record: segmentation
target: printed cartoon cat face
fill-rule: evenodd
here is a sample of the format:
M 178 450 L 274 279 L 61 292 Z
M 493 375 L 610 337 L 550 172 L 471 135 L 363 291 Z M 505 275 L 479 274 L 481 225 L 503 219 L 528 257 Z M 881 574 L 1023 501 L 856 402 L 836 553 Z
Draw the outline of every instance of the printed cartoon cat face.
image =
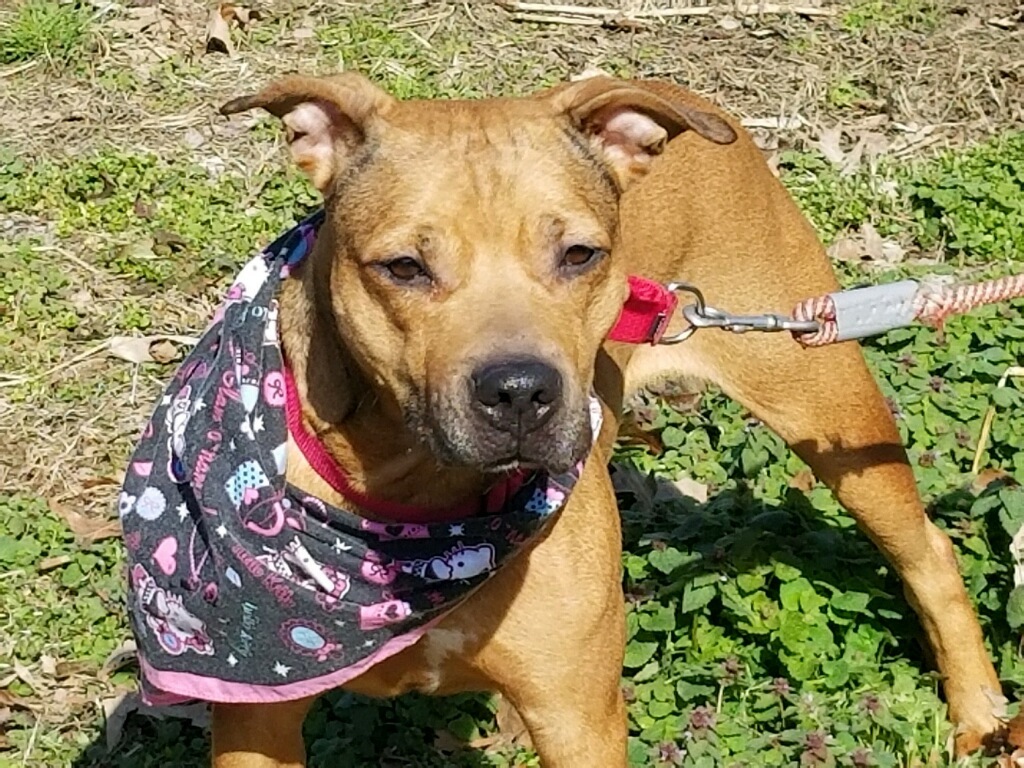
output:
M 487 572 L 494 568 L 494 547 L 488 543 L 476 546 L 468 547 L 460 546 L 454 549 L 443 558 L 434 558 L 431 562 L 430 570 L 436 579 L 448 580 L 469 579 Z

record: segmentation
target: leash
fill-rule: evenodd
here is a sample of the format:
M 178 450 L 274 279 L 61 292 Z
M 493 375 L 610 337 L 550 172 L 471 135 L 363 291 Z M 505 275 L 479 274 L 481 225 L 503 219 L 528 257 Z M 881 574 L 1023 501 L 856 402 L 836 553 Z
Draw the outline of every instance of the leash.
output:
M 697 286 L 681 282 L 663 284 L 637 276 L 629 276 L 630 294 L 608 339 L 635 344 L 677 344 L 689 338 L 700 329 L 717 328 L 735 333 L 789 331 L 802 346 L 815 347 L 882 334 L 920 322 L 939 327 L 949 316 L 966 313 L 981 306 L 1024 297 L 1024 274 L 957 286 L 937 286 L 911 280 L 834 292 L 802 301 L 794 309 L 791 317 L 773 313 L 742 315 L 733 314 L 707 304 Z M 665 337 L 669 320 L 678 307 L 680 293 L 690 294 L 694 300 L 679 310 L 690 325 L 678 333 Z

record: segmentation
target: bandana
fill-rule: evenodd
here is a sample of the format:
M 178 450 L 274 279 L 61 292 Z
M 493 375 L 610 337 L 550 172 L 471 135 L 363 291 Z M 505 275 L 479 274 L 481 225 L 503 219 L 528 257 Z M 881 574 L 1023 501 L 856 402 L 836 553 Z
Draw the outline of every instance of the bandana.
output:
M 381 524 L 332 505 L 286 481 L 286 448 L 289 429 L 298 443 L 320 451 L 310 464 L 322 474 L 341 472 L 301 422 L 298 398 L 283 359 L 277 328 L 278 294 L 282 282 L 311 250 L 325 213 L 321 209 L 267 247 L 244 266 L 204 334 L 173 376 L 133 452 L 118 502 L 128 559 L 129 615 L 139 655 L 143 699 L 163 705 L 195 700 L 242 703 L 283 701 L 310 696 L 339 686 L 413 643 L 546 529 L 577 483 L 583 464 L 561 475 L 537 471 L 502 486 L 443 522 Z M 600 432 L 601 409 L 595 397 L 590 400 L 593 434 Z

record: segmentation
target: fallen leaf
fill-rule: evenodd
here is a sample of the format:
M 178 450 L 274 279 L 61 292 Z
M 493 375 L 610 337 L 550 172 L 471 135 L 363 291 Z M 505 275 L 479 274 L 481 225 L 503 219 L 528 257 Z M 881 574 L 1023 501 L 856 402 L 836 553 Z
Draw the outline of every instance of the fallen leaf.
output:
M 993 17 L 986 20 L 986 23 L 991 26 L 1006 30 L 1011 30 L 1015 28 L 1017 24 L 1015 20 L 1009 17 Z
M 1008 486 L 1016 486 L 1017 482 L 1013 476 L 1005 470 L 996 468 L 988 468 L 979 472 L 973 480 L 971 484 L 971 490 L 976 494 L 980 494 L 993 484 L 997 482 L 1001 482 Z M 1024 746 L 1023 740 L 1018 746 Z
M 828 248 L 827 252 L 830 257 L 838 261 L 868 261 L 886 265 L 891 265 L 902 261 L 905 255 L 905 249 L 896 241 L 883 238 L 872 224 L 865 222 L 860 228 L 856 235 L 843 237 L 837 240 Z
M 192 337 L 176 336 L 152 336 L 140 337 L 116 336 L 110 338 L 107 343 L 108 351 L 113 355 L 132 363 L 139 364 L 146 362 L 166 362 L 177 357 L 178 352 L 175 347 L 173 355 L 169 357 L 171 349 L 165 343 L 175 342 L 179 344 L 194 345 L 199 340 Z
M 40 655 L 40 667 L 43 674 L 52 677 L 56 675 L 57 667 L 57 663 L 55 658 L 47 654 Z
M 133 713 L 137 712 L 143 715 L 160 719 L 168 717 L 188 720 L 200 728 L 208 728 L 210 719 L 208 705 L 202 704 L 181 705 L 170 707 L 150 707 L 144 703 L 137 692 L 119 694 L 99 701 L 104 712 L 106 744 L 108 751 L 113 750 L 120 741 L 127 718 Z
M 87 661 L 61 661 L 56 664 L 55 675 L 58 680 L 62 680 L 77 675 L 86 675 L 91 678 L 94 678 L 96 673 L 96 667 L 95 663 Z
M 728 14 L 718 19 L 717 23 L 719 27 L 728 31 L 732 31 L 742 27 L 742 22 L 731 15 Z
M 1007 737 L 1009 745 L 1018 749 L 1024 746 L 1024 709 L 1007 723 Z
M 503 739 L 501 735 L 496 733 L 474 739 L 464 745 L 477 750 L 486 750 L 495 746 L 499 746 L 503 744 Z
M 704 503 L 708 500 L 709 486 L 685 475 L 673 481 L 663 480 L 658 480 L 658 489 L 655 494 L 654 501 L 668 501 L 679 498 L 681 496 L 693 499 L 700 503 Z
M 639 508 L 644 511 L 652 510 L 655 495 L 657 491 L 657 481 L 653 473 L 647 474 L 642 473 L 631 464 L 617 463 L 612 465 L 612 480 L 613 488 L 617 494 L 627 493 L 632 495 Z
M 747 128 L 760 128 L 778 130 L 796 130 L 803 126 L 805 122 L 801 117 L 795 115 L 788 117 L 743 118 L 740 124 Z
M 845 154 L 841 147 L 842 128 L 835 126 L 834 127 L 822 129 L 815 145 L 825 158 L 834 164 L 841 165 L 845 157 Z
M 159 229 L 153 232 L 153 238 L 154 246 L 165 246 L 173 250 L 180 250 L 187 247 L 187 241 L 180 235 L 174 232 L 163 229 Z
M 115 672 L 119 670 L 129 662 L 136 658 L 137 648 L 135 641 L 131 639 L 126 639 L 112 652 L 108 656 L 104 661 L 98 674 L 100 680 L 106 680 Z
M 206 139 L 201 132 L 194 128 L 188 128 L 184 134 L 182 140 L 185 145 L 191 149 L 197 149 L 206 143 Z
M 86 516 L 55 501 L 49 501 L 49 507 L 52 512 L 63 520 L 74 534 L 80 543 L 90 543 L 118 536 L 122 533 L 119 518 L 95 518 Z
M 90 306 L 94 305 L 95 297 L 87 288 L 80 288 L 71 295 L 70 302 L 77 313 L 84 314 Z
M 816 479 L 812 471 L 808 469 L 803 469 L 795 474 L 788 483 L 789 487 L 805 492 L 809 492 L 815 488 L 816 484 Z
M 122 246 L 119 250 L 119 256 L 128 260 L 152 260 L 158 258 L 154 251 L 155 241 L 151 238 L 143 238 L 139 240 Z
M 15 708 L 23 708 L 28 709 L 29 707 L 28 703 L 23 699 L 7 691 L 0 689 L 0 706 L 8 709 Z
M 31 688 L 37 693 L 41 693 L 41 688 L 39 683 L 29 669 L 15 660 L 13 668 L 15 674 L 23 683 Z
M 206 53 L 221 53 L 230 55 L 234 52 L 230 39 L 229 18 L 224 15 L 224 6 L 222 5 L 211 12 L 207 28 Z
M 81 485 L 83 489 L 89 489 L 102 486 L 113 485 L 120 485 L 124 479 L 123 475 L 121 478 L 105 476 L 87 478 L 81 481 Z
M 163 22 L 163 16 L 157 3 L 145 6 L 141 5 L 127 9 L 124 17 L 107 22 L 109 28 L 122 32 L 130 36 L 138 34 Z
M 664 448 L 656 433 L 646 430 L 638 423 L 634 414 L 630 412 L 624 415 L 618 431 L 618 438 L 626 445 L 644 445 L 655 454 L 663 454 Z
M 570 76 L 570 81 L 575 82 L 596 77 L 612 77 L 609 73 L 597 66 L 589 65 L 582 72 Z
M 243 29 L 252 22 L 260 19 L 261 15 L 258 10 L 248 8 L 244 6 L 237 5 L 230 3 L 226 3 L 221 6 L 221 13 L 228 21 L 235 20 Z
M 166 364 L 178 358 L 179 354 L 178 348 L 171 342 L 165 339 L 161 339 L 152 343 L 149 348 L 149 353 L 153 360 L 160 364 Z
M 836 240 L 827 250 L 829 257 L 838 261 L 857 261 L 861 259 L 863 251 L 862 244 L 854 237 L 847 236 Z
M 863 243 L 864 257 L 876 262 L 890 264 L 900 261 L 905 253 L 904 249 L 894 241 L 883 239 L 871 222 L 866 222 L 860 226 L 860 235 Z
M 44 573 L 62 567 L 72 562 L 72 558 L 68 555 L 62 555 L 42 559 L 37 565 L 37 572 Z
M 512 746 L 521 746 L 532 750 L 532 741 L 526 726 L 518 712 L 505 697 L 501 697 L 496 713 L 496 722 L 499 732 L 507 743 Z
M 136 216 L 142 219 L 147 220 L 153 218 L 156 212 L 156 204 L 154 203 L 143 201 L 141 197 L 136 197 L 136 198 L 133 204 L 133 210 Z
M 862 162 L 867 161 L 873 169 L 877 160 L 889 147 L 888 141 L 884 135 L 874 132 L 865 132 L 860 135 L 856 143 L 847 155 L 840 170 L 840 175 L 846 177 L 854 174 L 860 169 Z
M 433 745 L 435 749 L 441 752 L 450 753 L 462 750 L 467 744 L 449 731 L 445 729 L 437 730 L 434 740 Z

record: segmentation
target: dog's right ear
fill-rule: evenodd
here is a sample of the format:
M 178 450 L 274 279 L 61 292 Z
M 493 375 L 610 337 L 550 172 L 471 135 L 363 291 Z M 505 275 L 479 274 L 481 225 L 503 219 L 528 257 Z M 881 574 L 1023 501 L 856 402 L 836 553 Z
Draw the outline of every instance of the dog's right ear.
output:
M 293 159 L 306 173 L 321 193 L 326 193 L 332 182 L 351 160 L 354 154 L 365 141 L 368 128 L 374 118 L 388 109 L 396 100 L 358 73 L 345 73 L 329 77 L 287 76 L 272 83 L 256 94 L 235 99 L 220 107 L 221 114 L 230 115 L 259 107 L 282 119 L 287 131 L 287 138 Z

